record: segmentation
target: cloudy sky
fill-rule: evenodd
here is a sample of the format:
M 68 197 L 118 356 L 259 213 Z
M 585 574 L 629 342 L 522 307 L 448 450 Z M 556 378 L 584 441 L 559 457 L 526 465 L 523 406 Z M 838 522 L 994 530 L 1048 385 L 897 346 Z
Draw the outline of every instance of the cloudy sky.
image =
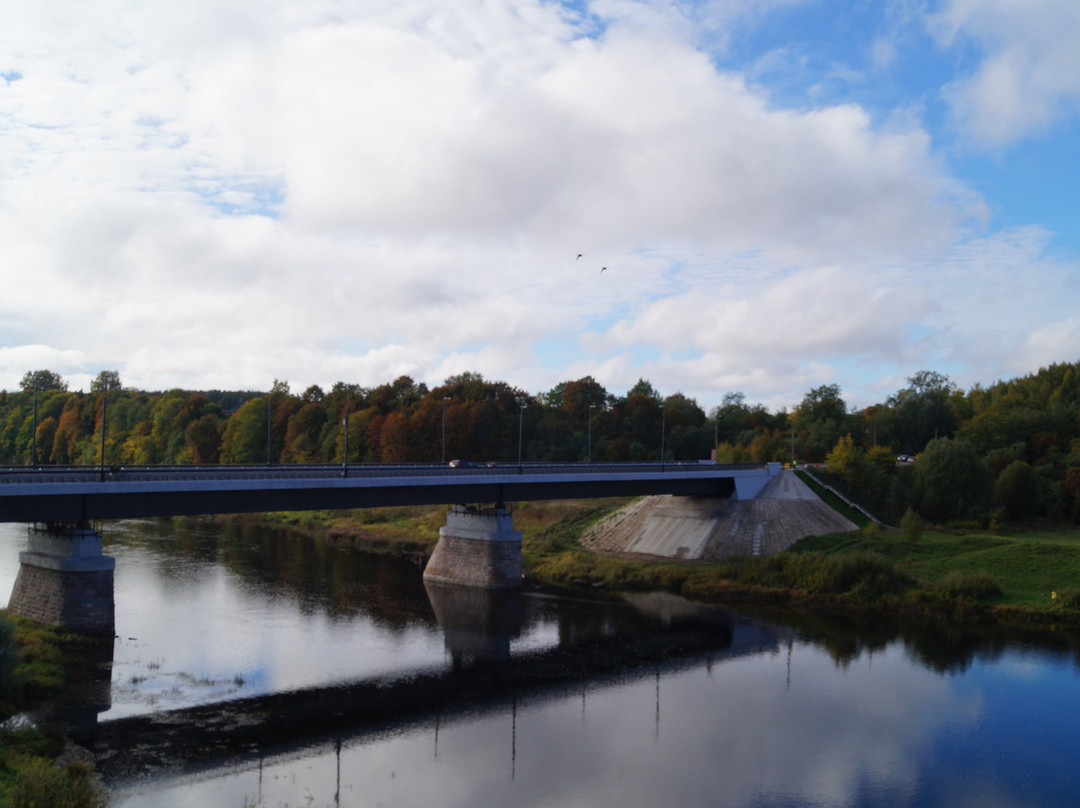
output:
M 15 389 L 26 370 L 49 368 L 83 389 L 100 369 L 117 369 L 127 386 L 264 389 L 280 378 L 296 389 L 343 380 L 373 386 L 405 373 L 432 386 L 466 370 L 537 392 L 588 374 L 620 395 L 643 376 L 665 394 L 681 391 L 710 408 L 732 391 L 774 409 L 795 404 L 814 386 L 837 383 L 851 406 L 881 401 L 917 369 L 936 369 L 965 388 L 1080 359 L 1080 8 L 1076 0 L 576 0 L 219 0 L 0 1 L 0 388 Z

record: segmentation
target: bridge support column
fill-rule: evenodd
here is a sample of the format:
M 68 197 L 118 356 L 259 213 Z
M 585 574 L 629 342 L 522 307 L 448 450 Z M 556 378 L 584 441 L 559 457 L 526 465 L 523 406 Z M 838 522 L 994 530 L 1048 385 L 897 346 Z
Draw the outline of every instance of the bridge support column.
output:
M 521 533 L 513 529 L 512 516 L 505 507 L 480 508 L 469 506 L 454 506 L 447 512 L 447 524 L 440 529 L 440 538 L 422 576 L 425 582 L 457 584 L 492 589 L 520 588 L 522 574 Z
M 102 538 L 85 523 L 49 523 L 33 525 L 29 531 L 29 549 L 20 553 L 20 569 L 7 607 L 12 613 L 47 624 L 85 633 L 113 635 L 115 626 L 114 583 L 115 558 L 102 555 Z

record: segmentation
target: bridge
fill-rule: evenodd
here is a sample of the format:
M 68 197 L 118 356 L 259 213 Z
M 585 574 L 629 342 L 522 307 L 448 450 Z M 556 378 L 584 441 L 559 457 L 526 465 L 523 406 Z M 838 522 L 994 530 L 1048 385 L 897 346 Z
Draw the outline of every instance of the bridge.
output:
M 521 534 L 514 529 L 506 502 L 660 494 L 750 499 L 779 471 L 779 464 L 726 466 L 706 463 L 587 464 L 512 464 L 449 468 L 441 465 L 11 467 L 0 469 L 0 522 L 31 523 L 29 548 L 20 554 L 20 571 L 8 609 L 43 622 L 80 630 L 111 632 L 114 621 L 112 594 L 114 559 L 103 555 L 101 537 L 91 524 L 101 520 L 166 516 L 308 510 L 338 510 L 385 506 L 451 504 L 437 545 L 424 571 L 425 581 L 501 589 L 521 586 Z

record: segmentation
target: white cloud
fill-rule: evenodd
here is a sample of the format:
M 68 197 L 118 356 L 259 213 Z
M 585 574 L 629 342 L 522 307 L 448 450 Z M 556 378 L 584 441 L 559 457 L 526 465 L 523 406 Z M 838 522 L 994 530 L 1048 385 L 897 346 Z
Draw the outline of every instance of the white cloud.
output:
M 1004 146 L 1031 135 L 1043 132 L 1059 121 L 1080 112 L 1080 5 L 1073 0 L 947 0 L 941 12 L 931 18 L 931 28 L 946 46 L 962 40 L 970 40 L 979 50 L 982 57 L 974 73 L 955 82 L 946 91 L 961 127 L 973 141 L 992 147 Z
M 980 306 L 1017 285 L 1010 273 L 1035 271 L 1057 279 L 1070 269 L 1041 260 L 1038 238 L 1013 247 L 989 286 L 974 286 L 970 304 L 937 274 L 964 269 L 958 250 L 1001 256 L 1002 238 L 971 239 L 964 227 L 986 219 L 982 201 L 946 172 L 916 120 L 881 127 L 858 105 L 781 109 L 739 74 L 718 70 L 699 46 L 698 20 L 753 22 L 772 2 L 690 7 L 665 3 L 594 3 L 584 17 L 555 3 L 364 2 L 361 6 L 267 2 L 17 9 L 0 33 L 0 135 L 0 384 L 12 388 L 26 370 L 46 366 L 72 378 L 91 378 L 93 368 L 118 368 L 126 384 L 142 387 L 264 387 L 278 377 L 298 388 L 344 379 L 375 385 L 405 372 L 431 384 L 468 369 L 536 391 L 588 373 L 620 393 L 640 377 L 709 400 L 739 388 L 761 401 L 790 405 L 812 386 L 849 376 L 852 363 L 886 376 L 931 356 L 961 363 Z M 1016 346 L 1028 338 L 1030 314 L 1004 332 Z M 983 335 L 1001 357 L 1005 336 Z

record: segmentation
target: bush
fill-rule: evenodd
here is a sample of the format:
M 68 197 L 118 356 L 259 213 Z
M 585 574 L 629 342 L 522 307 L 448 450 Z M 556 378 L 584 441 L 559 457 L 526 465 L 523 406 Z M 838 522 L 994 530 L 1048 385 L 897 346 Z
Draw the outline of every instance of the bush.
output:
M 1001 596 L 1003 591 L 995 578 L 988 573 L 980 571 L 972 573 L 952 572 L 940 579 L 934 586 L 935 591 L 947 597 L 958 600 L 981 600 Z
M 867 600 L 902 592 L 910 586 L 911 580 L 906 574 L 878 554 L 865 552 L 853 552 L 826 556 L 822 557 L 810 580 L 802 582 L 806 589 L 812 592 L 824 594 L 849 594 L 860 599 Z
M 107 793 L 103 786 L 93 777 L 91 768 L 88 764 L 77 762 L 72 763 L 63 768 L 55 766 L 42 759 L 32 759 L 20 772 L 17 780 L 8 792 L 6 805 L 16 808 L 100 808 L 107 806 Z
M 1071 586 L 1065 588 L 1057 593 L 1057 600 L 1063 607 L 1076 610 L 1080 608 L 1080 587 Z
M 908 507 L 903 516 L 900 522 L 900 529 L 905 539 L 913 543 L 919 540 L 925 528 L 925 523 L 921 516 L 912 508 Z
M 14 678 L 14 672 L 17 661 L 17 653 L 14 634 L 14 625 L 11 620 L 4 615 L 0 614 L 0 699 L 7 695 L 12 685 Z

